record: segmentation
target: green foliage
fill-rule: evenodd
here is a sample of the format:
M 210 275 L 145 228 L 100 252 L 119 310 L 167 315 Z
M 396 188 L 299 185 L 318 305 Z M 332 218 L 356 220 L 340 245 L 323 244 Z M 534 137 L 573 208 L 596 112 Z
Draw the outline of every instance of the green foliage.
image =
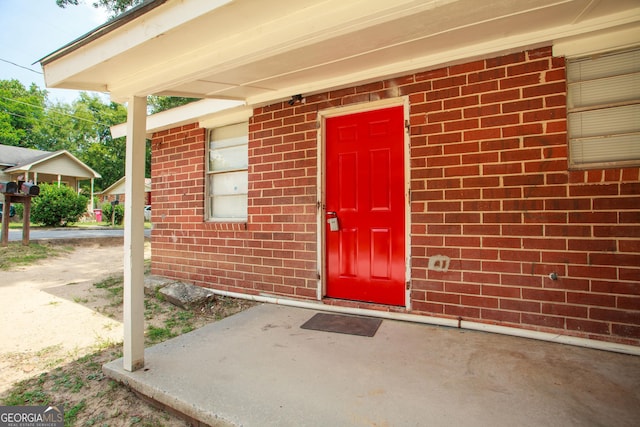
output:
M 46 91 L 41 90 L 33 83 L 28 90 L 16 79 L 11 80 L 0 80 L 0 144 L 15 146 L 22 146 L 36 148 L 37 132 L 38 124 L 44 116 L 44 111 L 46 99 Z
M 143 0 L 95 0 L 92 4 L 93 7 L 98 8 L 103 8 L 111 12 L 115 16 L 119 15 L 134 6 L 143 2 Z M 78 5 L 80 0 L 56 0 L 56 4 L 60 7 L 64 8 L 69 5 Z
M 70 104 L 62 103 L 48 103 L 47 92 L 38 88 L 34 83 L 28 90 L 17 80 L 0 80 L 0 144 L 50 151 L 66 150 L 103 176 L 95 181 L 95 190 L 99 191 L 108 187 L 124 175 L 126 144 L 125 138 L 112 139 L 110 132 L 111 126 L 127 121 L 127 111 L 123 105 L 105 101 L 101 95 L 82 92 L 77 100 Z M 148 150 L 147 177 L 150 171 L 150 150 Z M 87 191 L 90 185 L 87 181 Z
M 86 211 L 88 199 L 85 196 L 76 194 L 74 190 L 64 185 L 60 186 L 48 184 L 42 184 L 40 187 L 40 196 L 32 198 L 31 217 L 31 221 L 35 223 L 40 223 L 46 226 L 64 226 L 76 222 Z
M 102 211 L 103 213 L 102 218 L 103 222 L 108 223 L 112 223 L 112 215 L 114 215 L 114 206 L 110 205 L 112 204 L 108 202 L 102 205 Z M 113 219 L 114 224 L 119 225 L 123 224 L 124 216 L 124 206 L 120 204 L 115 206 L 115 215 Z
M 159 96 L 149 96 L 147 99 L 150 114 L 154 114 L 177 107 L 199 100 L 198 98 L 175 97 Z

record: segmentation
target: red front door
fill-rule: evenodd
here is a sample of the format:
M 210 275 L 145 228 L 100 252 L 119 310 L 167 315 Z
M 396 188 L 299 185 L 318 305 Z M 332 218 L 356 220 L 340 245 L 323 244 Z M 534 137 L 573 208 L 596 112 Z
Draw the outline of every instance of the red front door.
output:
M 327 219 L 337 217 L 339 230 L 333 231 L 326 221 L 326 267 L 327 273 L 326 290 L 329 297 L 394 305 L 405 305 L 405 249 L 404 122 L 403 106 L 326 118 L 326 203 Z

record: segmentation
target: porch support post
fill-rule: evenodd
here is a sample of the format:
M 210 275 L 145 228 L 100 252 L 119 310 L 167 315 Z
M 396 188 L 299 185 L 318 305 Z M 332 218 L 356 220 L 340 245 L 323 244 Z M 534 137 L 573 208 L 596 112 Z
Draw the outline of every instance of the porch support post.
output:
M 125 225 L 124 242 L 124 344 L 123 352 L 124 369 L 128 371 L 134 371 L 144 366 L 144 214 L 144 184 L 147 104 L 146 97 L 133 97 L 128 100 L 128 109 L 126 147 L 124 221 Z

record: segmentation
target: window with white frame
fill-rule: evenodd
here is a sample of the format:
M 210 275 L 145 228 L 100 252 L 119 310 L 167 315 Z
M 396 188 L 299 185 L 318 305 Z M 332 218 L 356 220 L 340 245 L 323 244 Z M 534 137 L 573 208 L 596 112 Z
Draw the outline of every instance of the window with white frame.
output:
M 248 181 L 248 123 L 244 122 L 212 129 L 209 133 L 207 171 L 207 181 L 206 214 L 208 220 L 217 221 L 243 221 L 247 219 Z
M 567 61 L 568 94 L 567 99 L 570 167 L 575 168 L 614 167 L 640 165 L 640 49 L 604 54 Z

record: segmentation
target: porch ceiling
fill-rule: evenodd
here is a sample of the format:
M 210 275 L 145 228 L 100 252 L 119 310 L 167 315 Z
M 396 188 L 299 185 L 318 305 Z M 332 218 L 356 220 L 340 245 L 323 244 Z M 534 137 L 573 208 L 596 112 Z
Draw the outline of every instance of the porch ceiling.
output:
M 619 27 L 637 26 L 640 21 L 640 7 L 637 0 L 598 1 L 594 0 L 501 0 L 482 2 L 471 0 L 275 0 L 264 1 L 244 0 L 188 1 L 168 0 L 158 2 L 158 6 L 105 31 L 91 33 L 41 60 L 48 87 L 110 92 L 114 100 L 123 101 L 131 96 L 162 95 L 243 100 L 252 105 L 269 103 L 300 93 L 304 94 L 406 73 L 412 71 L 545 44 L 585 33 Z

